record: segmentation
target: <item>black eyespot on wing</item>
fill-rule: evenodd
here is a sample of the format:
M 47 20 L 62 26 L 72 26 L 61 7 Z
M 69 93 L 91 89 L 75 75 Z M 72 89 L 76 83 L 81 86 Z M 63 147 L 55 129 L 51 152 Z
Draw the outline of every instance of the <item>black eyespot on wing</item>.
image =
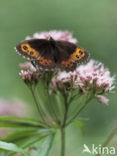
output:
M 35 53 L 31 51 L 30 54 L 33 55 Z
M 81 51 L 79 51 L 79 54 L 82 55 L 84 53 Z
M 24 50 L 27 50 L 29 48 L 27 46 L 23 46 Z
M 88 59 L 89 55 L 89 53 L 87 51 L 80 47 L 77 47 L 75 51 L 73 52 L 71 56 L 74 61 L 78 63 L 80 63 L 84 62 Z
M 77 58 L 80 58 L 78 57 L 80 56 L 76 55 Z

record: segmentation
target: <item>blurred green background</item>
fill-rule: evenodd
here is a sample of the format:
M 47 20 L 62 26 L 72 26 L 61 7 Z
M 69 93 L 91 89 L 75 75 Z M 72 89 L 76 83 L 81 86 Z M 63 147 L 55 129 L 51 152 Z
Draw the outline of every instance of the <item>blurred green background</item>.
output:
M 33 101 L 27 88 L 21 80 L 18 75 L 20 70 L 18 64 L 25 61 L 24 59 L 17 55 L 13 47 L 22 40 L 24 40 L 26 36 L 31 35 L 36 32 L 47 30 L 67 30 L 73 32 L 73 36 L 79 40 L 79 45 L 87 49 L 90 53 L 92 58 L 99 61 L 104 63 L 110 70 L 112 74 L 117 74 L 117 0 L 51 0 L 12 0 L 0 0 L 0 98 L 11 99 L 16 98 L 20 99 L 29 104 L 32 109 L 32 111 L 35 115 L 36 109 L 34 105 L 33 106 Z M 113 129 L 117 127 L 117 94 L 115 88 L 115 93 L 109 95 L 110 102 L 108 107 L 99 103 L 94 101 L 88 106 L 80 116 L 89 120 L 84 120 L 85 133 L 82 137 L 80 130 L 73 124 L 67 129 L 67 156 L 76 156 L 80 155 L 88 156 L 88 154 L 82 154 L 83 146 L 84 143 L 91 147 L 91 143 L 97 145 L 102 144 L 107 137 Z M 52 150 L 52 156 L 59 156 L 58 138 L 56 140 L 54 146 Z M 116 141 L 116 147 L 117 145 L 117 139 Z

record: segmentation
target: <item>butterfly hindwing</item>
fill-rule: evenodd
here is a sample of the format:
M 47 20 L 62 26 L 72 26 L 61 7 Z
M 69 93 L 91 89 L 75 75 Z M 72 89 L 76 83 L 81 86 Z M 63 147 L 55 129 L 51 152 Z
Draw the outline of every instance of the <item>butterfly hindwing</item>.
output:
M 56 67 L 54 66 L 56 66 L 54 61 L 50 59 L 45 59 L 44 57 L 40 56 L 36 61 L 35 59 L 36 64 L 40 67 L 44 68 L 45 69 L 52 69 Z
M 81 63 L 85 61 L 86 60 L 87 60 L 89 54 L 88 53 L 88 52 L 83 49 L 84 48 L 79 47 L 76 45 L 72 43 L 64 41 L 57 41 L 57 45 L 59 50 L 58 49 L 59 53 L 60 56 L 59 57 L 60 62 L 59 67 L 68 71 L 71 71 L 69 70 L 73 71 L 76 67 L 77 66 L 76 63 Z
M 63 61 L 59 64 L 59 68 L 60 68 L 67 71 L 73 71 L 76 67 L 77 64 L 70 58 L 68 59 L 69 60 Z
M 76 47 L 76 45 L 72 43 L 65 41 L 56 41 L 56 45 L 58 52 L 59 57 L 59 61 L 57 62 L 60 62 L 65 61 L 69 59 L 71 54 L 75 51 Z

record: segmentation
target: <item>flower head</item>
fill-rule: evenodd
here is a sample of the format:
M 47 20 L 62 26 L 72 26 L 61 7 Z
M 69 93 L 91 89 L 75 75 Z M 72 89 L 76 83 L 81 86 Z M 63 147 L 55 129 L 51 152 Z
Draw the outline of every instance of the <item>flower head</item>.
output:
M 58 31 L 54 30 L 52 31 L 37 33 L 36 33 L 32 36 L 34 37 L 29 37 L 29 36 L 25 39 L 49 39 L 51 37 L 55 40 L 61 40 L 70 42 L 75 43 L 77 42 L 77 39 L 72 37 L 72 34 L 70 32 L 66 31 Z
M 114 79 L 113 75 L 111 78 L 110 71 L 108 69 L 104 68 L 104 65 L 103 64 L 93 60 L 90 60 L 86 65 L 82 65 L 77 68 L 74 72 L 74 75 L 77 75 L 77 77 L 75 81 L 74 82 L 74 87 L 80 87 L 85 89 L 86 90 L 93 89 L 96 93 L 100 94 L 104 93 L 109 92 L 114 88 Z
M 109 100 L 110 99 L 105 98 L 107 97 L 101 95 L 97 95 L 96 97 L 99 101 L 100 102 L 103 104 L 108 104 Z
M 100 95 L 104 93 L 109 92 L 114 88 L 114 77 L 111 77 L 110 72 L 108 69 L 105 69 L 103 64 L 93 60 L 91 60 L 85 65 L 80 65 L 79 68 L 78 66 L 74 72 L 70 72 L 68 73 L 64 72 L 60 72 L 55 76 L 53 77 L 52 82 L 53 87 L 51 85 L 51 88 L 59 87 L 58 88 L 60 89 L 62 87 L 64 88 L 67 82 L 67 86 L 71 86 L 73 90 L 74 89 L 78 89 L 82 91 L 82 92 L 86 94 L 87 93 L 90 91 L 91 91 L 96 95 Z M 107 103 L 106 101 L 105 103 Z
M 20 63 L 19 66 L 20 68 L 25 70 L 29 70 L 33 72 L 36 72 L 37 70 L 32 64 L 31 62 L 26 62 L 24 63 Z
M 31 83 L 36 84 L 37 84 L 39 77 L 39 72 L 33 72 L 29 70 L 25 71 L 26 70 L 21 70 L 21 72 L 19 74 L 24 82 L 27 84 L 33 84 Z
M 73 73 L 72 72 L 68 72 L 68 73 L 64 71 L 65 72 L 60 72 L 52 78 L 52 85 L 50 85 L 51 89 L 55 90 L 54 89 L 54 88 L 58 88 L 63 90 L 65 85 L 67 88 L 68 91 L 71 87 L 71 85 L 73 81 L 73 74 L 72 76 Z
M 39 75 L 39 70 L 37 70 L 30 62 L 26 62 L 24 63 L 20 63 L 19 66 L 22 70 L 21 70 L 19 74 L 24 82 L 27 84 L 32 84 L 36 85 L 38 82 L 40 74 Z

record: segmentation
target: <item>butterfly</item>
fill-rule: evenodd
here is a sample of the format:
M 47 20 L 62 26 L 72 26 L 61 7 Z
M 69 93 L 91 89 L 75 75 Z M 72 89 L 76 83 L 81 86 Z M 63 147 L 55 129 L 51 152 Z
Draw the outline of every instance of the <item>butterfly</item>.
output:
M 87 60 L 89 54 L 85 49 L 78 46 L 77 45 L 67 41 L 64 41 L 54 40 L 51 36 L 50 39 L 34 39 L 26 40 L 15 46 L 17 52 L 22 56 L 28 60 L 29 60 L 39 67 L 39 68 L 46 69 L 50 70 L 54 68 L 57 68 L 68 71 L 72 71 L 76 68 L 77 64 L 77 63 L 81 63 Z

